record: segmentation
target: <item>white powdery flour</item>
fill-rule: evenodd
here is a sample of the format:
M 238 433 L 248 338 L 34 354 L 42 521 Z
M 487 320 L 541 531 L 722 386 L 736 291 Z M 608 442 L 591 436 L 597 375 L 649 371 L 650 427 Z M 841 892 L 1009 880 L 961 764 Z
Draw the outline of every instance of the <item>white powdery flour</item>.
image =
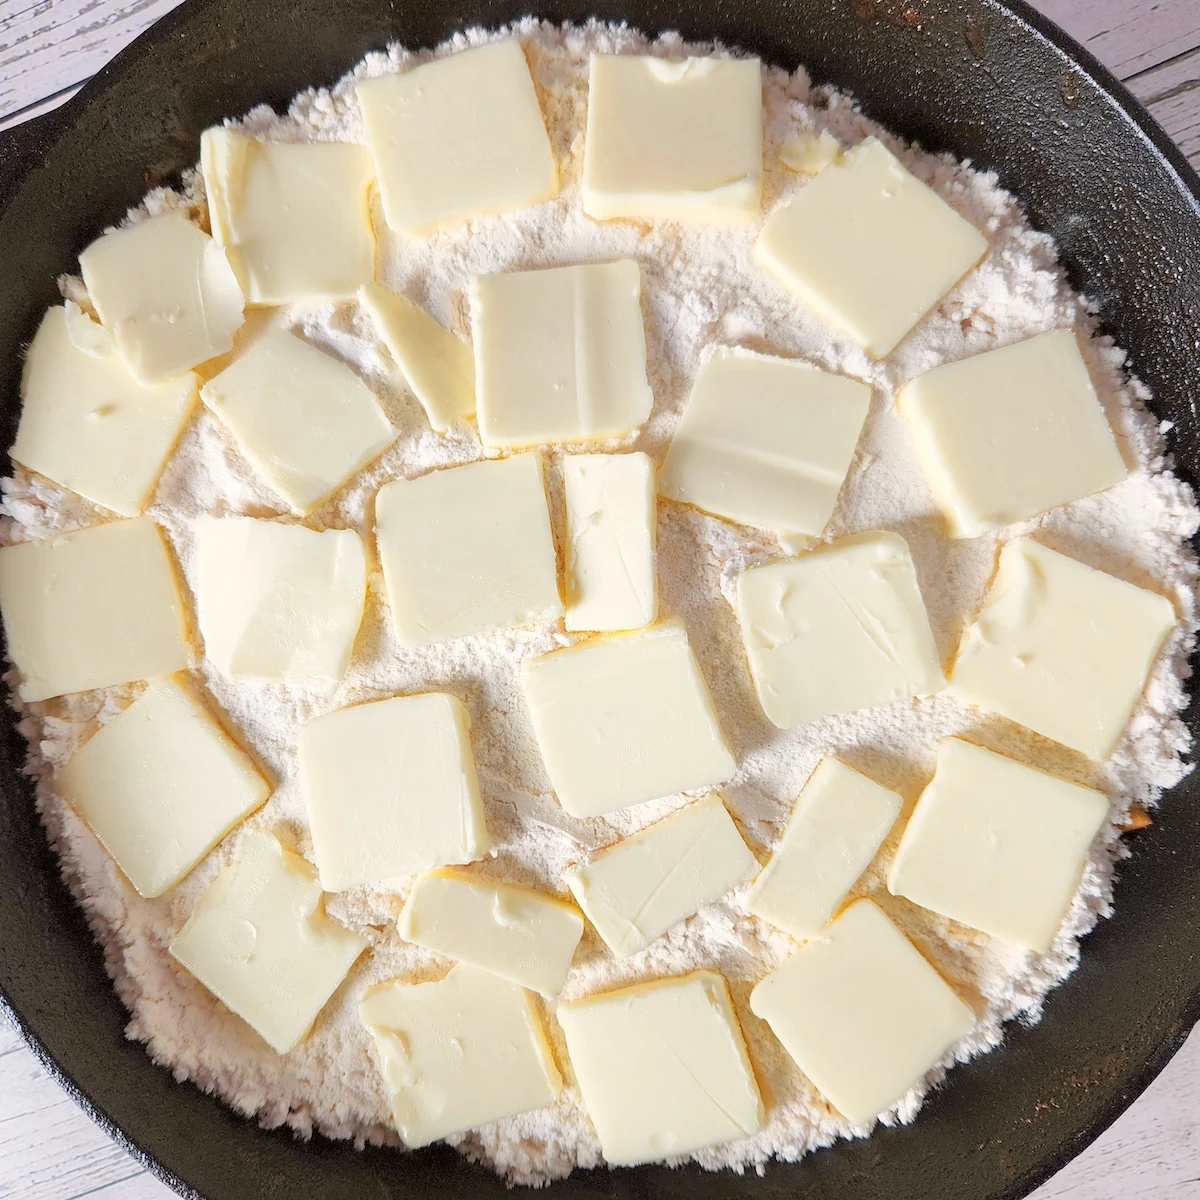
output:
M 527 20 L 520 27 L 564 181 L 556 201 L 411 241 L 387 235 L 379 209 L 380 278 L 465 334 L 467 281 L 475 274 L 629 257 L 641 262 L 654 415 L 632 444 L 661 461 L 704 346 L 722 343 L 800 357 L 873 385 L 872 411 L 828 536 L 875 528 L 898 530 L 910 543 L 943 658 L 952 657 L 964 622 L 980 603 L 1000 539 L 1026 533 L 1108 572 L 1171 596 L 1182 618 L 1116 755 L 1099 770 L 1040 738 L 943 695 L 778 732 L 755 702 L 730 601 L 732 581 L 744 567 L 782 554 L 775 541 L 663 501 L 659 524 L 662 613 L 685 621 L 740 769 L 723 794 L 761 859 L 782 827 L 800 787 L 821 756 L 835 753 L 913 802 L 932 771 L 936 742 L 953 733 L 1106 790 L 1113 820 L 1096 841 L 1079 894 L 1050 953 L 1026 953 L 887 895 L 883 880 L 896 835 L 855 890 L 878 901 L 982 1016 L 976 1030 L 883 1121 L 909 1121 L 946 1067 L 998 1044 L 1007 1019 L 1037 1020 L 1044 995 L 1076 967 L 1080 937 L 1109 912 L 1122 821 L 1184 776 L 1189 737 L 1179 719 L 1196 619 L 1197 566 L 1188 542 L 1200 520 L 1192 495 L 1164 460 L 1163 428 L 1143 405 L 1146 391 L 1123 375 L 1124 354 L 1097 336 L 1085 348 L 1093 376 L 1132 470 L 1123 485 L 992 537 L 948 541 L 893 403 L 897 386 L 925 369 L 1063 325 L 1091 328 L 1087 303 L 1068 288 L 1049 237 L 1031 230 L 1017 202 L 988 174 L 908 147 L 862 116 L 844 95 L 811 88 L 803 70 L 764 69 L 765 212 L 806 182 L 777 163 L 779 145 L 802 130 L 828 130 L 845 146 L 874 133 L 991 240 L 990 255 L 883 364 L 832 331 L 754 264 L 753 230 L 673 224 L 592 223 L 579 207 L 589 50 L 686 55 L 713 51 L 666 35 L 652 43 L 630 29 L 601 25 L 557 28 Z M 519 661 L 571 640 L 551 627 L 474 637 L 413 651 L 394 641 L 376 568 L 350 675 L 332 694 L 229 683 L 203 661 L 198 673 L 277 782 L 272 799 L 174 890 L 156 901 L 137 898 L 83 824 L 53 792 L 52 769 L 138 691 L 127 686 L 19 707 L 42 818 L 131 1016 L 128 1030 L 157 1061 L 266 1125 L 395 1144 L 369 1038 L 356 1018 L 363 987 L 387 977 L 435 978 L 447 962 L 400 940 L 394 926 L 405 892 L 362 888 L 328 898 L 329 913 L 369 937 L 372 947 L 296 1051 L 281 1058 L 168 958 L 166 945 L 250 828 L 267 828 L 312 858 L 295 754 L 297 728 L 312 716 L 349 703 L 411 690 L 449 690 L 469 707 L 484 802 L 498 853 L 475 870 L 560 891 L 564 866 L 677 808 L 678 796 L 591 821 L 571 818 L 553 801 L 517 682 Z M 727 976 L 770 1108 L 760 1135 L 694 1155 L 707 1168 L 756 1166 L 857 1134 L 814 1093 L 746 1002 L 752 985 L 793 951 L 788 937 L 748 915 L 737 891 L 627 960 L 616 960 L 589 929 L 568 979 L 565 998 L 707 965 Z M 381 397 L 401 436 L 393 449 L 313 515 L 312 524 L 371 532 L 373 495 L 384 481 L 484 456 L 472 427 L 434 436 L 364 315 L 350 304 L 277 309 L 254 318 L 292 329 L 354 366 Z M 193 570 L 193 520 L 203 513 L 288 517 L 212 417 L 201 412 L 170 461 L 149 511 L 167 530 L 190 584 Z M 553 1106 L 465 1134 L 459 1149 L 517 1182 L 545 1182 L 601 1160 L 550 1005 L 547 1018 L 567 1085 Z M 353 82 L 501 35 L 473 30 L 435 51 L 375 53 L 335 88 L 301 94 L 285 117 L 259 108 L 240 124 L 263 138 L 283 140 L 362 140 Z M 5 539 L 23 541 L 109 517 L 44 479 L 19 471 L 4 484 Z M 200 182 L 190 179 L 185 194 L 157 191 L 131 219 L 176 204 L 198 205 Z M 559 452 L 549 451 L 551 500 L 560 517 Z M 62 287 L 86 302 L 77 279 Z

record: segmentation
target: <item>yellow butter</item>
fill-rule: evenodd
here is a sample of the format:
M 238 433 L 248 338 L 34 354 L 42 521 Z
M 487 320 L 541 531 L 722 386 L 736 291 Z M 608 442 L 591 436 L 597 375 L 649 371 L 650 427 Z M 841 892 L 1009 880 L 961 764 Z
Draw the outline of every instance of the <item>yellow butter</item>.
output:
M 806 174 L 816 175 L 825 167 L 841 158 L 842 151 L 839 142 L 826 131 L 819 132 L 803 131 L 781 144 L 778 155 L 779 161 L 791 170 Z

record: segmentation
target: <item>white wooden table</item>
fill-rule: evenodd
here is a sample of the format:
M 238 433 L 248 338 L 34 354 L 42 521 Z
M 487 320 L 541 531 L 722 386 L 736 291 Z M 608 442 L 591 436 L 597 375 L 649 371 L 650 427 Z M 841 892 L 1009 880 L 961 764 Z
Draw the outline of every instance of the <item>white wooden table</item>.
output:
M 44 1073 L 12 1032 L 0 1025 L 0 1200 L 167 1200 L 171 1193 L 103 1135 Z M 1104 1136 L 1035 1195 L 1038 1200 L 1200 1200 L 1200 1035 L 1197 1031 L 1156 1082 Z M 1034 0 L 1035 5 L 1062 25 L 1121 77 L 1196 164 L 1200 167 L 1200 0 Z M 176 5 L 180 0 L 0 0 L 0 128 L 29 118 L 62 102 L 131 39 Z

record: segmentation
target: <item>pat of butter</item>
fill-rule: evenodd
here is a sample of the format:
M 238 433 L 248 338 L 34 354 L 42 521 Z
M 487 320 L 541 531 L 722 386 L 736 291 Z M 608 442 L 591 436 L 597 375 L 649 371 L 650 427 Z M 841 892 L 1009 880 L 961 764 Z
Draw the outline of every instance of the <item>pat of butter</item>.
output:
M 230 830 L 265 801 L 271 789 L 247 753 L 230 738 L 188 687 L 175 678 L 156 681 L 128 708 L 106 723 L 55 774 L 55 788 L 87 823 L 141 896 L 157 897 L 178 883 Z
M 582 188 L 583 211 L 593 218 L 687 219 L 721 223 L 747 223 L 757 218 L 761 196 L 762 166 L 762 84 L 758 59 L 666 58 L 655 56 L 592 54 L 590 68 Z
M 668 622 L 639 631 L 602 637 L 522 662 L 521 679 L 541 754 L 561 806 L 575 817 L 591 817 L 679 792 L 715 786 L 733 775 L 736 765 L 720 731 L 712 702 L 681 623 Z
M 206 129 L 201 138 L 201 164 L 214 239 L 220 244 L 249 302 L 274 306 L 300 300 L 344 301 L 374 276 L 375 247 L 368 200 L 374 172 L 369 152 L 362 146 L 343 143 L 263 143 L 229 128 Z
M 258 338 L 200 390 L 203 401 L 229 429 L 244 454 L 271 487 L 281 495 L 296 514 L 307 515 L 394 442 L 398 434 L 386 418 L 374 394 L 348 366 L 287 332 L 272 329 Z
M 817 766 L 801 792 L 779 844 L 747 896 L 748 911 L 802 940 L 818 937 L 873 858 L 901 812 L 902 797 L 833 758 L 826 758 Z
M 564 612 L 557 579 L 557 566 L 539 454 L 531 453 L 436 471 L 416 479 L 395 481 L 381 488 L 376 501 L 376 533 L 389 604 L 398 638 L 407 645 L 421 645 L 461 636 L 555 620 Z
M 289 1052 L 305 1035 L 369 942 L 325 916 L 321 889 L 314 873 L 302 857 L 285 850 L 271 834 L 256 830 L 245 837 L 234 860 L 217 877 L 197 903 L 184 927 L 170 943 L 170 954 L 280 1055 Z
M 939 746 L 936 773 L 921 795 L 892 864 L 888 880 L 889 891 L 961 923 L 1038 952 L 1048 951 L 1078 888 L 1088 851 L 1108 812 L 1108 799 L 1096 790 L 1063 780 L 959 739 L 945 739 Z
M 802 361 L 770 357 L 738 349 L 719 348 L 705 356 L 659 475 L 660 494 L 738 523 L 793 534 L 818 535 L 829 521 L 870 406 L 871 389 L 865 384 L 819 370 Z
M 757 874 L 758 862 L 747 847 L 719 796 L 714 795 L 679 811 L 604 850 L 591 854 L 586 861 L 564 872 L 564 878 L 585 913 L 611 950 L 622 958 L 639 952 L 677 923 L 690 917 Z
M 562 1085 L 540 1016 L 526 990 L 489 972 L 459 963 L 441 981 L 411 984 L 395 979 L 366 991 L 360 1005 L 361 1018 L 372 1035 L 397 1130 L 406 1145 L 415 1149 L 452 1134 L 552 1104 Z
M 70 302 L 48 310 L 26 355 L 21 388 L 22 406 L 17 436 L 9 454 L 16 461 L 100 505 L 126 516 L 138 516 L 150 497 L 166 459 L 195 407 L 197 380 L 191 372 L 155 385 L 138 384 L 108 343 L 108 354 L 103 349 L 109 335 Z
M 813 309 L 878 358 L 886 356 L 958 281 L 982 259 L 988 248 L 987 239 L 914 176 L 878 141 L 870 137 L 820 172 L 794 199 L 773 211 L 755 243 L 758 260 Z
M 629 433 L 649 418 L 653 400 L 647 381 L 645 336 L 640 299 L 640 271 L 636 261 L 619 261 L 477 277 L 471 282 L 471 306 L 480 435 L 485 445 L 510 448 L 557 442 L 577 442 L 609 438 Z
M 998 571 L 981 611 L 963 635 L 951 679 L 954 692 L 1099 761 L 1113 753 L 1166 638 L 1176 625 L 1176 612 L 1169 599 L 1096 570 L 1023 537 L 1007 544 L 1001 552 Z
M 633 1165 L 691 1152 L 755 1134 L 764 1125 L 764 1107 L 725 979 L 713 970 L 701 970 L 680 976 L 655 980 L 560 1005 L 557 1013 L 585 1105 L 599 1136 L 604 1157 L 610 1165 Z
M 437 871 L 416 877 L 398 921 L 401 938 L 485 970 L 547 997 L 560 993 L 583 930 L 583 918 L 573 905 L 534 889 L 461 872 Z
M 171 379 L 232 348 L 234 335 L 243 323 L 244 296 L 221 247 L 176 209 L 104 235 L 80 254 L 80 271 L 102 325 L 110 332 L 128 369 L 142 383 L 156 383 Z
M 457 698 L 439 692 L 387 699 L 338 709 L 313 719 L 301 728 L 298 743 L 300 771 L 307 804 L 315 857 L 323 886 L 328 892 L 394 879 L 438 866 L 470 862 L 487 854 L 491 847 L 477 781 L 466 712 Z
M 219 519 L 204 515 L 195 522 L 197 615 L 207 657 L 228 678 L 332 687 L 344 677 L 363 612 L 366 590 L 365 552 L 359 535 L 352 530 L 313 531 L 302 526 L 238 516 Z
M 389 226 L 398 233 L 421 236 L 445 225 L 539 203 L 558 193 L 557 168 L 523 49 L 514 37 L 462 51 L 399 73 L 359 81 L 356 88 L 368 145 L 375 162 L 383 208 Z
M 1128 474 L 1071 328 L 1057 329 L 1002 348 L 943 365 L 915 378 L 901 389 L 896 403 L 909 428 L 935 501 L 946 517 L 953 537 L 972 537 L 1119 484 Z
M 405 297 L 374 283 L 367 283 L 358 292 L 358 301 L 370 315 L 386 347 L 402 373 L 406 382 L 424 409 L 433 429 L 440 433 L 446 432 L 455 420 L 473 415 L 475 408 L 474 357 L 470 346 Z
M 863 1126 L 893 1106 L 975 1026 L 975 1015 L 893 923 L 870 900 L 860 900 L 755 987 L 749 999 L 752 1011 L 767 1022 L 801 1070 L 852 1125 Z
M 872 532 L 844 538 L 795 559 L 750 569 L 738 578 L 736 606 L 757 695 L 768 718 L 782 729 L 830 716 L 942 691 L 945 683 L 908 546 L 897 533 Z
M 190 665 L 192 656 L 175 566 L 160 528 L 148 517 L 109 523 L 36 542 L 19 543 L 0 549 L 0 603 L 9 656 L 20 674 L 19 695 L 27 703 L 79 691 L 169 675 Z
M 562 460 L 567 522 L 566 574 L 567 586 L 565 625 L 568 630 L 615 631 L 642 627 L 653 622 L 657 617 L 656 506 L 654 463 L 644 452 L 613 455 L 569 455 Z
M 818 134 L 810 131 L 803 131 L 782 144 L 778 152 L 779 161 L 791 170 L 806 174 L 815 175 L 827 166 L 839 160 L 842 154 L 841 148 L 837 140 L 825 130 Z

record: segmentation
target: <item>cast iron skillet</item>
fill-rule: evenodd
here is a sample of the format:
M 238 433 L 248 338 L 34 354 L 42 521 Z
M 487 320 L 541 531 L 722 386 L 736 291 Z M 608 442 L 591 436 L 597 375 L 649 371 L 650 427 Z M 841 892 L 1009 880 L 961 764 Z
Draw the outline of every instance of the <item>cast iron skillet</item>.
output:
M 853 91 L 871 115 L 902 134 L 986 165 L 1027 202 L 1034 223 L 1054 233 L 1073 274 L 1152 391 L 1186 475 L 1200 462 L 1200 179 L 1127 92 L 1085 52 L 1017 0 L 748 0 L 539 0 L 540 14 L 551 19 L 622 18 L 649 31 L 678 29 L 691 38 L 724 40 Z M 996 1200 L 1024 1195 L 1097 1137 L 1164 1066 L 1200 1013 L 1200 872 L 1192 862 L 1200 835 L 1200 783 L 1192 779 L 1169 795 L 1153 828 L 1139 834 L 1117 891 L 1119 916 L 1086 939 L 1082 968 L 1050 998 L 1040 1026 L 1012 1031 L 1002 1049 L 954 1073 L 913 1125 L 819 1153 L 796 1165 L 772 1165 L 763 1178 L 656 1168 L 576 1173 L 552 1190 L 559 1200 L 749 1197 L 759 1200 Z M 393 39 L 428 46 L 471 24 L 497 25 L 527 11 L 513 0 L 192 0 L 141 37 L 63 109 L 0 137 L 0 432 L 10 444 L 17 417 L 20 352 L 79 251 L 147 189 L 198 160 L 198 135 L 208 125 L 264 101 L 280 106 L 302 87 L 335 80 L 364 53 Z M 79 910 L 62 887 L 21 772 L 24 744 L 10 723 L 0 722 L 0 992 L 32 1048 L 96 1121 L 188 1197 L 340 1200 L 509 1195 L 500 1180 L 442 1147 L 407 1156 L 262 1131 L 190 1086 L 180 1086 L 122 1034 L 125 1018 Z

